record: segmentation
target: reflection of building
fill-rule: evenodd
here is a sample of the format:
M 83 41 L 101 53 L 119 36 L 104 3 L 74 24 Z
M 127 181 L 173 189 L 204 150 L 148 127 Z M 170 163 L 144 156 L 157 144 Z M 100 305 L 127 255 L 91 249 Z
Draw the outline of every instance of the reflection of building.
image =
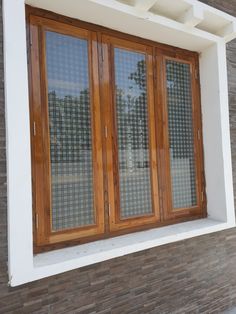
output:
M 71 161 L 84 160 L 84 156 L 83 151 L 87 149 L 91 149 L 90 115 L 89 108 L 89 94 L 87 89 L 80 92 L 79 97 L 71 96 L 57 97 L 56 92 L 49 92 L 49 114 L 51 119 L 50 123 L 51 145 L 51 150 L 55 153 L 51 154 L 52 162 Z
M 171 150 L 171 163 L 172 185 L 173 201 L 175 209 L 176 208 L 182 208 L 186 207 L 186 204 L 195 204 L 196 202 L 195 197 L 195 193 L 192 193 L 191 174 L 191 167 L 189 158 L 181 158 L 173 157 L 173 153 Z

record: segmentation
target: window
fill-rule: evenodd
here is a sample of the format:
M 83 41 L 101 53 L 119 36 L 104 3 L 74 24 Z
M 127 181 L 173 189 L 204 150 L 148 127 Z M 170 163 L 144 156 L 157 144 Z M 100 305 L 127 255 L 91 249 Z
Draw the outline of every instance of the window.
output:
M 206 204 L 204 180 L 198 69 L 198 55 L 195 53 L 147 41 L 82 22 L 68 24 L 30 14 L 29 26 L 30 40 L 30 78 L 32 158 L 34 213 L 34 239 L 36 252 L 64 245 L 91 241 L 130 232 L 202 217 L 206 216 Z
M 114 7 L 109 1 L 44 1 L 4 0 L 3 14 L 4 18 L 4 50 L 6 122 L 7 131 L 8 205 L 8 233 L 9 237 L 8 260 L 9 284 L 15 286 L 57 274 L 114 258 L 166 244 L 224 230 L 235 227 L 235 219 L 230 142 L 227 77 L 226 56 L 226 43 L 235 38 L 235 27 L 229 27 L 218 35 L 213 35 L 223 26 L 215 23 L 215 19 L 209 20 L 209 15 L 223 16 L 225 20 L 234 25 L 235 18 L 216 10 L 197 1 L 191 4 L 191 9 L 208 13 L 202 15 L 204 24 L 209 26 L 204 30 L 189 26 L 188 20 L 178 24 L 172 14 L 168 19 L 152 13 L 144 12 L 140 19 L 140 11 L 129 10 L 124 3 Z M 31 173 L 36 168 L 31 166 L 31 150 L 33 146 L 33 123 L 31 118 L 32 143 L 30 145 L 30 109 L 32 117 L 32 86 L 30 82 L 31 98 L 31 106 L 29 106 L 28 86 L 32 75 L 32 69 L 28 80 L 27 71 L 30 67 L 30 58 L 26 58 L 27 47 L 26 42 L 26 22 L 29 26 L 30 15 L 39 16 L 92 31 L 96 30 L 90 23 L 80 23 L 78 19 L 92 23 L 102 24 L 107 27 L 159 42 L 189 50 L 199 52 L 199 63 L 200 69 L 202 120 L 204 148 L 204 166 L 206 182 L 207 206 L 207 218 L 184 222 L 177 224 L 175 222 L 192 218 L 171 219 L 166 222 L 167 226 L 159 227 L 161 223 L 153 224 L 154 228 L 148 225 L 149 230 L 141 231 L 94 242 L 90 242 L 60 249 L 53 252 L 45 252 L 33 255 L 33 237 L 32 226 L 38 222 L 32 220 L 32 188 L 35 184 L 35 175 Z M 131 41 L 143 43 L 170 51 L 167 47 L 121 34 L 101 27 L 96 27 L 98 31 Z M 172 3 L 171 10 L 179 17 L 179 0 Z M 182 60 L 184 55 L 189 54 L 174 47 L 177 57 L 181 52 Z M 27 6 L 27 19 L 25 24 L 25 4 L 30 2 L 34 7 Z M 31 49 L 30 43 L 34 41 L 28 37 L 28 53 Z M 40 245 L 41 252 L 45 250 L 51 246 L 46 246 Z M 157 100 L 155 100 L 155 108 L 160 110 Z M 39 131 L 39 126 L 36 122 L 36 135 Z M 50 247 L 60 247 L 63 244 L 55 244 Z M 101 47 L 98 43 L 99 54 L 101 59 Z M 43 222 L 39 216 L 38 227 Z M 41 53 L 34 51 L 36 55 L 36 60 Z M 186 16 L 195 21 L 191 14 Z M 162 198 L 160 198 L 160 208 L 162 208 Z M 46 10 L 37 9 L 38 5 Z M 17 21 L 17 28 L 12 21 Z M 69 19 L 65 14 L 75 19 Z M 45 10 L 57 12 L 56 14 Z M 33 39 L 35 32 L 31 33 Z

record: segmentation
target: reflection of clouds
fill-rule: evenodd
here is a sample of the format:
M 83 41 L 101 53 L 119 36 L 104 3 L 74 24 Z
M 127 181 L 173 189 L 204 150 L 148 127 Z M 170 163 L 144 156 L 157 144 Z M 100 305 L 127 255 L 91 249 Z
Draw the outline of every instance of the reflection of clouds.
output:
M 129 86 L 128 88 L 124 88 L 120 89 L 116 84 L 116 91 L 117 97 L 122 97 L 123 105 L 123 111 L 126 113 L 132 112 L 138 104 L 139 97 L 140 97 L 144 94 L 141 90 L 137 88 L 133 88 L 133 86 Z
M 167 80 L 167 88 L 173 88 L 175 86 L 175 82 L 173 81 Z
M 83 90 L 87 88 L 88 86 L 78 81 L 78 82 L 67 81 L 54 79 L 49 79 L 48 81 L 48 85 L 50 90 L 65 90 L 72 91 L 75 93 L 79 93 Z

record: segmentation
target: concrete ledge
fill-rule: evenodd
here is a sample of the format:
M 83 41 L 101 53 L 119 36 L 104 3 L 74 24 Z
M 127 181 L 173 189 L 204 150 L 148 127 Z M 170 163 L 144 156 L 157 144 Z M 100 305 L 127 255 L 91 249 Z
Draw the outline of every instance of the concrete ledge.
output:
M 229 224 L 207 218 L 189 222 L 181 223 L 174 225 L 157 228 L 146 231 L 138 232 L 109 239 L 97 241 L 95 242 L 72 247 L 39 254 L 34 256 L 33 261 L 33 268 L 31 274 L 27 279 L 25 278 L 12 278 L 11 283 L 12 286 L 20 284 L 49 276 L 54 275 L 82 267 L 118 257 L 170 243 L 223 230 L 234 227 L 234 224 Z

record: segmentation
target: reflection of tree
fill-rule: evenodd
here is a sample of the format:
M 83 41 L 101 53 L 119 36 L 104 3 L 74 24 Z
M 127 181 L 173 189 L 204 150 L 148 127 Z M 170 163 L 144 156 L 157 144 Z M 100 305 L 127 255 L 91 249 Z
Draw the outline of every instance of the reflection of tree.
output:
M 87 88 L 86 90 L 81 91 L 79 97 L 68 95 L 61 97 L 58 96 L 55 91 L 49 92 L 48 97 L 49 108 L 51 152 L 51 162 L 57 162 L 61 161 L 74 162 L 83 159 L 83 154 L 87 150 L 91 149 L 91 135 L 90 112 L 89 92 Z
M 192 204 L 196 204 L 195 166 L 194 151 L 193 128 L 192 112 L 191 85 L 191 77 L 189 65 L 173 61 L 169 61 L 167 65 L 167 79 L 169 126 L 169 138 L 172 156 L 172 166 L 175 171 L 176 179 L 179 185 L 181 182 L 183 187 L 188 181 L 190 184 L 191 191 L 185 190 L 183 192 L 188 198 L 188 192 L 190 195 Z M 178 195 L 177 203 L 180 200 Z M 181 172 L 181 174 L 176 174 Z
M 137 62 L 137 67 L 136 71 L 130 74 L 129 79 L 134 81 L 138 86 L 140 90 L 145 91 L 146 94 L 146 69 L 145 60 L 141 60 Z
M 83 89 L 78 96 L 67 95 L 61 96 L 54 90 L 50 91 L 48 95 L 50 128 L 51 162 L 76 162 L 82 160 L 86 151 L 91 150 L 91 135 L 90 108 L 89 89 Z M 118 130 L 120 136 L 119 149 L 127 150 L 128 149 L 137 155 L 138 150 L 140 155 L 135 157 L 140 165 L 138 165 L 143 167 L 146 162 L 146 159 L 144 151 L 148 149 L 148 135 L 147 114 L 148 110 L 146 88 L 146 71 L 145 60 L 137 61 L 137 69 L 132 73 L 127 74 L 127 78 L 130 83 L 128 92 L 117 85 L 116 94 L 116 105 L 118 112 L 117 118 L 122 122 L 121 126 Z
M 116 82 L 116 106 L 118 119 L 120 123 L 118 123 L 119 143 L 119 147 L 126 160 L 126 164 L 122 164 L 125 167 L 131 168 L 135 166 L 142 167 L 142 168 L 147 166 L 147 156 L 146 152 L 148 148 L 148 127 L 147 123 L 148 117 L 148 109 L 146 87 L 146 69 L 145 60 L 141 60 L 137 62 L 135 73 L 134 71 L 126 76 L 130 85 L 123 87 L 120 81 Z
M 191 88 L 191 78 L 190 74 L 189 65 L 175 62 L 169 62 L 167 65 L 167 76 L 168 98 L 169 126 L 170 142 L 170 147 L 172 148 L 173 158 L 181 158 L 192 157 L 193 152 L 192 147 L 187 147 L 193 143 L 192 118 L 192 111 Z

